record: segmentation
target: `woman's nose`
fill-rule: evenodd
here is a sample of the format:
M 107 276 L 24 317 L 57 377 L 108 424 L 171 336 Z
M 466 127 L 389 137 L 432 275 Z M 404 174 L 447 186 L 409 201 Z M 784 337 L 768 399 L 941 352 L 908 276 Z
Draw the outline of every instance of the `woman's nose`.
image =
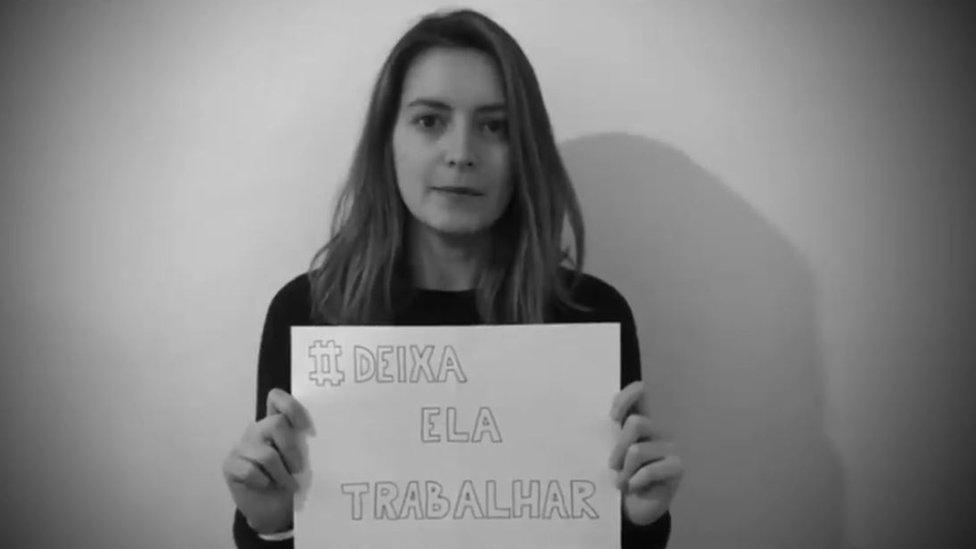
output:
M 462 169 L 470 169 L 474 167 L 476 159 L 475 156 L 475 145 L 472 138 L 470 129 L 466 123 L 458 123 L 448 132 L 446 157 L 448 165 L 452 167 L 458 167 Z

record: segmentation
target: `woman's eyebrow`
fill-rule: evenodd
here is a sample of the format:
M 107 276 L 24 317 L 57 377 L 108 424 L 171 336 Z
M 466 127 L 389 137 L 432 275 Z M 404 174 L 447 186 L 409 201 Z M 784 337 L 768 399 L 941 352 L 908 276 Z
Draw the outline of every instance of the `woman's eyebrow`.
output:
M 425 98 L 421 97 L 413 100 L 406 105 L 406 107 L 423 106 L 439 110 L 450 110 L 453 108 L 447 103 L 439 99 L 431 98 Z M 476 107 L 475 111 L 478 112 L 501 111 L 505 109 L 505 103 L 495 103 Z

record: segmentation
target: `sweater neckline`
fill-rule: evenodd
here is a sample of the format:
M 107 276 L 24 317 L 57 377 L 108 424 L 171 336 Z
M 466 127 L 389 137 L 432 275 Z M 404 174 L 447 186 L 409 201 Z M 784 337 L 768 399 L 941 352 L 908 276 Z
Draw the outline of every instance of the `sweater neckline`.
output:
M 423 288 L 415 287 L 414 290 L 418 296 L 439 297 L 462 297 L 473 296 L 477 290 L 474 289 L 460 290 L 447 290 Z

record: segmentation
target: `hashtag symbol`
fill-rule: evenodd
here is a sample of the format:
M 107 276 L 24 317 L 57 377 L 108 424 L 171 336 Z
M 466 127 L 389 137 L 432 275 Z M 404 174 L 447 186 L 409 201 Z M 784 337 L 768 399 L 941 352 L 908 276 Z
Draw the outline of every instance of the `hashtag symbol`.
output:
M 345 378 L 345 374 L 340 369 L 338 365 L 337 357 L 342 354 L 341 347 L 335 345 L 334 341 L 330 340 L 323 344 L 323 342 L 318 340 L 309 346 L 308 353 L 309 357 L 313 359 L 312 369 L 309 373 L 309 379 L 315 382 L 320 387 L 328 383 L 334 386 L 338 386 L 342 384 Z

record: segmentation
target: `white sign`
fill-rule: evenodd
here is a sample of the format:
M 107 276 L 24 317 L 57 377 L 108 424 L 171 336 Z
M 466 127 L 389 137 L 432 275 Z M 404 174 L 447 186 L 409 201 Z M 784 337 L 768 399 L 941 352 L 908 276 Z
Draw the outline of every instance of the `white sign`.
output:
M 308 409 L 317 434 L 308 440 L 309 474 L 304 491 L 296 498 L 295 548 L 331 547 L 350 548 L 620 548 L 620 497 L 608 461 L 617 429 L 609 416 L 612 399 L 619 390 L 619 327 L 618 323 L 497 326 L 349 327 L 292 327 L 292 394 Z

